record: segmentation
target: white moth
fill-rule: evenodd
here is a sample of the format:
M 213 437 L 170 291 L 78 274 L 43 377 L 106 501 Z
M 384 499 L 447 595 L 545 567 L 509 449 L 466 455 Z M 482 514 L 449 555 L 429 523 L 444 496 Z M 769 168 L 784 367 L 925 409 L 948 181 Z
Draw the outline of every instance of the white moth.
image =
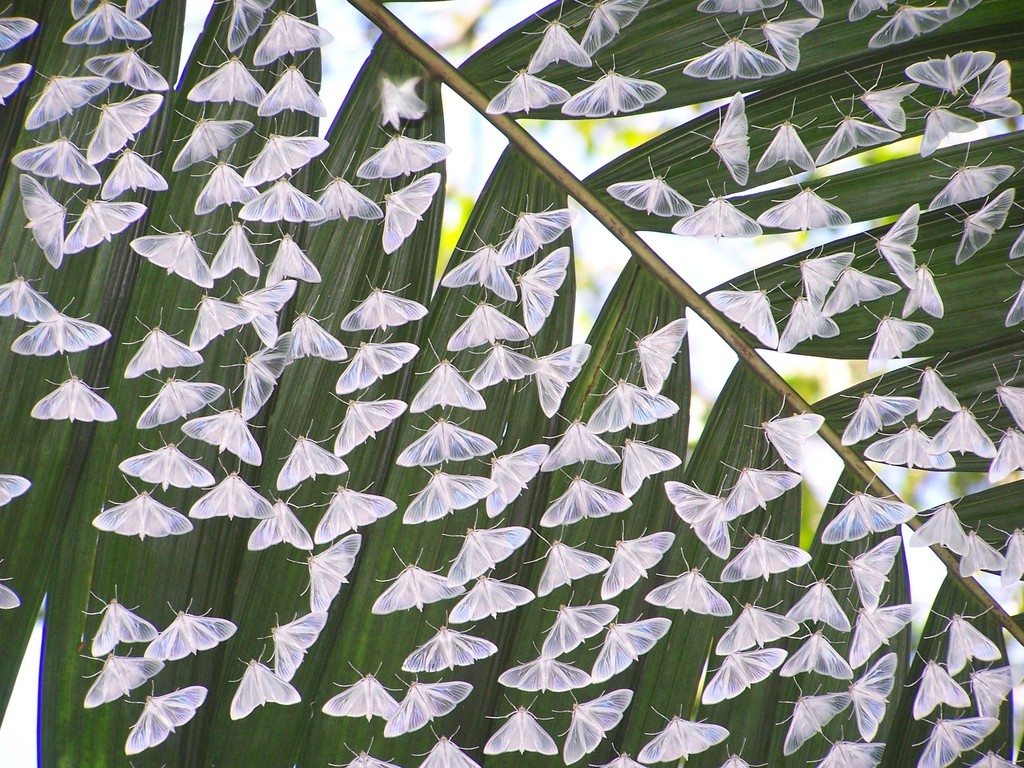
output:
M 1008 179 L 1015 171 L 1014 167 L 1009 165 L 995 165 L 991 166 L 962 166 L 956 169 L 944 187 L 932 200 L 927 207 L 929 211 L 935 210 L 987 196 L 1000 184 Z
M 95 76 L 56 76 L 49 78 L 26 115 L 25 126 L 26 130 L 35 130 L 51 122 L 62 119 L 101 94 L 109 87 L 110 83 L 106 78 Z
M 129 18 L 136 19 L 140 18 L 159 2 L 159 0 L 127 0 L 125 7 L 125 11 Z
M 813 696 L 800 696 L 795 703 L 790 724 L 783 747 L 783 754 L 788 756 L 796 752 L 804 743 L 817 734 L 834 718 L 851 705 L 851 696 L 847 693 L 833 693 Z
M 451 147 L 444 143 L 406 137 L 400 134 L 392 137 L 388 143 L 358 167 L 356 174 L 360 178 L 369 179 L 393 178 L 412 174 L 423 170 L 445 159 L 452 151 Z
M 530 339 L 530 333 L 526 328 L 488 303 L 481 301 L 459 327 L 454 331 L 447 344 L 448 351 L 455 352 L 501 341 L 521 342 Z
M 336 394 L 343 395 L 368 387 L 380 379 L 397 371 L 414 358 L 419 351 L 417 346 L 407 342 L 385 343 L 373 343 L 361 342 L 344 373 L 339 377 L 335 389 Z
M 323 705 L 322 710 L 325 714 L 335 717 L 365 717 L 368 722 L 375 716 L 388 720 L 397 710 L 399 705 L 387 689 L 372 675 L 365 675 L 357 682 L 330 699 Z
M 951 469 L 956 465 L 950 454 L 928 453 L 933 440 L 915 424 L 897 433 L 881 439 L 866 448 L 864 452 L 865 458 L 879 462 L 906 466 L 910 468 L 916 467 L 934 469 Z
M 191 134 L 177 156 L 172 166 L 172 171 L 176 173 L 195 164 L 217 156 L 220 151 L 231 146 L 240 138 L 249 132 L 253 126 L 251 122 L 243 120 L 209 120 L 204 118 L 197 121 Z
M 169 185 L 162 175 L 145 162 L 142 156 L 129 147 L 122 151 L 102 186 L 100 196 L 102 200 L 110 200 L 115 199 L 128 190 L 135 191 L 142 189 L 154 191 L 165 191 Z
M 453 598 L 466 592 L 463 586 L 450 584 L 445 577 L 423 569 L 414 564 L 406 566 L 392 582 L 390 586 L 383 591 L 372 606 L 372 614 L 383 615 L 415 608 L 422 612 L 425 605 Z
M 565 692 L 588 686 L 591 682 L 588 674 L 573 666 L 542 655 L 538 659 L 508 669 L 499 676 L 498 681 L 501 685 L 528 692 Z
M 362 536 L 356 532 L 343 538 L 321 553 L 309 557 L 307 561 L 310 578 L 310 603 L 312 612 L 327 612 L 331 603 L 340 591 L 341 585 L 347 583 L 347 577 L 353 567 L 362 542 Z
M 745 104 L 742 92 L 737 92 L 732 98 L 726 108 L 719 127 L 711 143 L 711 148 L 722 160 L 734 181 L 741 185 L 746 185 L 749 174 L 749 159 L 750 153 L 748 137 L 748 125 L 745 113 Z
M 280 178 L 267 189 L 242 206 L 237 215 L 239 219 L 246 221 L 261 221 L 267 223 L 274 223 L 285 221 L 292 223 L 306 222 L 314 224 L 322 222 L 327 218 L 326 211 L 310 196 L 293 186 L 288 179 Z
M 229 206 L 236 203 L 248 203 L 256 197 L 256 191 L 244 185 L 243 178 L 234 169 L 223 160 L 215 164 L 214 168 L 210 173 L 204 186 L 196 200 L 194 211 L 197 215 L 204 215 L 210 213 L 223 205 Z
M 619 464 L 619 458 L 614 449 L 585 424 L 574 420 L 541 465 L 541 472 L 551 472 L 563 467 L 582 462 L 592 461 L 603 464 Z
M 218 485 L 195 502 L 189 512 L 189 517 L 196 519 L 209 519 L 215 517 L 265 519 L 274 516 L 274 511 L 270 502 L 250 486 L 237 474 L 237 473 L 231 472 Z
M 165 661 L 179 660 L 202 651 L 210 650 L 233 636 L 237 630 L 237 626 L 229 620 L 221 618 L 190 614 L 184 611 L 179 611 L 170 625 L 155 638 L 146 649 L 145 657 Z
M 890 88 L 878 90 L 870 89 L 865 91 L 858 97 L 861 102 L 887 126 L 896 131 L 901 132 L 906 129 L 906 114 L 902 106 L 902 100 L 916 91 L 918 87 L 917 83 L 904 83 Z
M 996 231 L 1003 227 L 1014 201 L 1015 189 L 1009 188 L 987 202 L 976 212 L 967 216 L 963 222 L 963 232 L 956 252 L 955 263 L 960 264 L 967 260 L 989 243 Z
M 934 436 L 927 451 L 937 454 L 957 452 L 962 454 L 971 453 L 980 457 L 992 459 L 996 456 L 996 448 L 992 441 L 978 423 L 976 417 L 966 408 L 959 408 L 952 417 Z
M 514 301 L 517 297 L 516 287 L 506 269 L 502 266 L 497 247 L 486 245 L 476 251 L 460 264 L 447 272 L 441 280 L 441 286 L 453 288 L 475 285 L 486 288 L 507 301 Z
M 297 284 L 294 280 L 285 279 L 277 283 L 261 289 L 255 289 L 239 295 L 236 299 L 239 307 L 247 311 L 250 316 L 249 322 L 264 345 L 271 347 L 277 343 L 279 334 L 278 325 L 278 314 L 284 306 L 295 294 Z
M 912 605 L 893 605 L 870 610 L 863 608 L 859 609 L 849 648 L 849 659 L 851 667 L 855 669 L 861 667 L 881 646 L 889 644 L 890 639 L 900 632 L 914 617 L 917 609 Z
M 150 405 L 143 411 L 137 422 L 137 429 L 150 429 L 185 417 L 217 400 L 225 391 L 223 387 L 217 384 L 180 380 L 170 377 L 162 386 Z
M 232 409 L 209 416 L 199 417 L 186 422 L 182 426 L 182 431 L 188 436 L 217 447 L 220 454 L 226 450 L 235 455 L 247 464 L 258 466 L 262 463 L 262 453 L 258 444 L 252 434 L 246 420 L 239 409 Z
M 982 570 L 1001 572 L 1005 566 L 1005 559 L 1001 553 L 982 539 L 975 531 L 971 530 L 966 532 L 966 552 L 961 560 L 959 570 L 962 576 L 966 577 L 975 575 Z
M 728 739 L 729 732 L 726 728 L 712 723 L 694 722 L 674 716 L 666 725 L 664 729 L 656 734 L 641 750 L 637 757 L 644 764 L 659 762 L 675 762 L 705 751 L 711 747 Z
M 114 83 L 124 84 L 137 91 L 167 91 L 169 86 L 166 80 L 157 69 L 144 60 L 132 47 L 121 53 L 94 56 L 86 60 L 85 65 L 89 71 Z
M 776 20 L 763 22 L 760 26 L 761 31 L 779 59 L 789 71 L 797 71 L 800 60 L 799 44 L 802 37 L 817 27 L 820 21 L 817 17 L 808 19 L 797 19 L 782 21 Z
M 610 69 L 598 80 L 566 101 L 561 108 L 562 113 L 571 117 L 582 117 L 595 118 L 634 112 L 662 98 L 668 91 L 657 82 L 623 76 Z
M 930 515 L 926 521 L 914 532 L 909 543 L 911 547 L 922 547 L 939 545 L 948 549 L 961 556 L 966 555 L 968 543 L 967 535 L 952 505 L 947 503 L 942 505 Z
M 634 21 L 638 14 L 647 5 L 647 0 L 601 0 L 591 7 L 588 24 L 581 45 L 585 52 L 592 56 L 611 41 L 621 30 Z
M 245 43 L 258 29 L 268 8 L 273 4 L 273 0 L 232 0 L 228 34 L 228 43 L 229 51 L 238 51 Z
M 877 249 L 903 284 L 912 289 L 916 284 L 916 272 L 913 246 L 918 238 L 919 228 L 920 206 L 916 203 L 907 209 L 876 243 Z
M 403 188 L 386 195 L 384 199 L 384 215 L 383 246 L 386 254 L 394 253 L 413 232 L 416 226 L 432 203 L 435 193 L 439 190 L 441 175 L 435 172 L 424 175 Z
M 515 584 L 508 584 L 490 577 L 484 577 L 479 579 L 464 597 L 455 605 L 449 616 L 449 623 L 456 624 L 479 621 L 488 617 L 493 618 L 502 613 L 506 613 L 531 602 L 536 597 L 529 589 Z
M 304 311 L 296 317 L 289 333 L 290 337 L 290 344 L 288 352 L 289 362 L 309 357 L 335 362 L 342 361 L 348 357 L 347 351 L 342 343 L 323 328 L 318 321 Z
M 790 163 L 805 171 L 812 171 L 815 166 L 814 160 L 801 139 L 792 123 L 787 120 L 777 127 L 773 138 L 763 154 L 756 167 L 757 172 L 764 172 L 780 163 Z
M 270 398 L 289 361 L 290 338 L 288 334 L 281 335 L 275 344 L 261 349 L 255 353 L 246 356 L 243 363 L 243 383 L 242 404 L 240 412 L 243 419 L 247 420 L 255 417 Z
M 584 641 L 600 633 L 618 614 L 618 607 L 601 603 L 592 605 L 572 606 L 563 605 L 558 609 L 555 621 L 547 633 L 541 651 L 542 655 L 552 658 L 571 652 L 581 645 Z
M 369 330 L 386 330 L 419 320 L 428 314 L 427 308 L 414 300 L 403 298 L 394 293 L 375 287 L 368 296 L 343 318 L 341 325 L 342 330 L 350 332 Z
M 886 744 L 878 743 L 859 743 L 841 740 L 834 743 L 825 758 L 818 764 L 823 768 L 843 768 L 843 766 L 862 766 L 866 768 L 876 768 L 881 761 Z
M 937 408 L 941 408 L 951 413 L 957 412 L 961 406 L 956 396 L 943 382 L 939 372 L 928 365 L 921 374 L 920 381 L 919 403 L 917 413 L 918 421 L 924 421 L 930 418 L 932 414 Z
M 512 526 L 504 528 L 484 529 L 468 529 L 460 551 L 452 562 L 447 578 L 448 585 L 462 585 L 494 568 L 526 543 L 530 535 L 530 529 L 517 526 Z
M 587 68 L 591 67 L 592 63 L 591 57 L 587 52 L 572 36 L 564 24 L 556 20 L 547 23 L 540 43 L 532 55 L 528 64 L 527 73 L 536 74 L 542 71 L 551 64 L 563 61 L 576 67 Z
M 483 360 L 474 373 L 469 382 L 473 389 L 479 391 L 505 381 L 518 381 L 536 373 L 536 364 L 533 358 L 510 349 L 501 343 L 494 343 L 486 354 Z
M 45 396 L 36 403 L 31 412 L 32 418 L 43 420 L 64 420 L 86 422 L 111 422 L 117 419 L 116 411 L 86 384 L 76 376 L 72 376 L 59 385 L 56 390 Z
M 354 491 L 340 485 L 333 494 L 325 512 L 314 534 L 314 543 L 321 544 L 331 542 L 343 534 L 368 525 L 394 512 L 397 508 L 397 504 L 386 497 Z
M 1009 61 L 1003 60 L 996 64 L 982 85 L 972 96 L 969 104 L 971 108 L 988 115 L 1009 118 L 1020 116 L 1022 110 L 1021 104 L 1011 97 L 1011 88 L 1010 83 L 1011 69 Z
M 634 586 L 640 579 L 648 577 L 648 569 L 653 568 L 663 557 L 675 540 L 675 534 L 670 532 L 659 532 L 629 540 L 621 540 L 616 542 L 610 566 L 603 579 L 601 589 L 602 600 L 609 600 Z
M 764 345 L 773 349 L 777 347 L 779 339 L 777 327 L 771 311 L 771 306 L 766 292 L 759 290 L 751 291 L 723 290 L 711 292 L 707 297 L 708 301 L 728 318 L 752 334 Z
M 274 647 L 274 671 L 283 680 L 290 681 L 301 664 L 307 651 L 317 640 L 326 623 L 328 617 L 327 613 L 310 613 L 283 625 L 278 625 L 271 630 Z
M 859 679 L 849 686 L 848 690 L 856 718 L 858 731 L 862 739 L 868 741 L 872 740 L 885 716 L 889 696 L 894 686 L 894 677 L 897 666 L 897 655 L 890 652 L 882 657 Z
M 486 507 L 488 517 L 495 518 L 527 488 L 529 483 L 540 470 L 540 465 L 548 454 L 548 445 L 538 444 L 505 455 L 492 457 L 490 478 L 496 488 L 487 496 Z
M 719 703 L 736 697 L 757 683 L 767 679 L 771 674 L 786 658 L 786 651 L 778 648 L 767 648 L 733 653 L 725 658 L 717 671 L 704 688 L 700 703 L 707 705 Z
M 405 660 L 402 666 L 403 671 L 416 673 L 425 672 L 434 672 L 472 665 L 477 661 L 491 656 L 498 651 L 498 647 L 487 640 L 441 626 L 433 637 L 413 651 Z
M 381 111 L 380 125 L 391 125 L 395 130 L 399 129 L 403 119 L 413 121 L 422 119 L 428 110 L 428 106 L 416 93 L 416 86 L 420 83 L 421 77 L 409 78 L 396 84 L 388 77 L 382 77 L 380 89 Z
M 722 511 L 726 520 L 731 521 L 758 508 L 765 509 L 768 502 L 782 496 L 785 492 L 794 488 L 800 483 L 801 479 L 799 475 L 792 472 L 744 468 L 740 473 L 733 487 L 727 497 Z
M 694 568 L 684 573 L 672 580 L 650 591 L 645 597 L 645 601 L 651 604 L 681 611 L 685 613 L 692 611 L 699 614 L 725 617 L 732 614 L 732 609 L 727 599 L 711 586 L 698 569 Z
M 804 297 L 798 297 L 792 304 L 789 319 L 781 334 L 777 348 L 778 352 L 788 352 L 801 342 L 815 337 L 832 338 L 839 334 L 839 327 L 837 323 L 823 314 L 820 309 L 815 309 L 810 300 Z
M 521 754 L 528 752 L 550 755 L 557 755 L 558 748 L 554 740 L 543 728 L 532 713 L 524 707 L 520 707 L 511 713 L 503 725 L 493 733 L 486 743 L 483 750 L 485 755 L 493 755 L 514 752 Z
M 431 373 L 427 380 L 417 392 L 410 405 L 410 413 L 421 413 L 438 406 L 465 408 L 469 410 L 482 411 L 487 405 L 477 390 L 466 381 L 455 367 L 447 360 L 441 360 Z
M 935 723 L 918 761 L 919 768 L 944 768 L 949 765 L 964 752 L 976 748 L 989 735 L 997 729 L 999 722 L 998 718 L 982 717 L 969 717 L 961 719 L 951 719 L 939 718 Z
M 694 213 L 693 205 L 685 198 L 668 185 L 663 176 L 656 176 L 647 180 L 614 183 L 607 188 L 607 192 L 615 199 L 624 203 L 632 209 L 663 217 L 681 217 Z
M 103 343 L 110 339 L 110 332 L 100 325 L 55 312 L 48 315 L 15 339 L 11 346 L 12 351 L 19 355 L 45 356 L 80 352 Z
M 75 254 L 105 242 L 110 242 L 114 236 L 121 233 L 146 213 L 147 209 L 143 204 L 131 202 L 111 202 L 96 200 L 89 200 L 72 229 L 64 240 L 63 250 L 65 254 Z
M 405 696 L 398 708 L 388 719 L 384 731 L 384 738 L 390 738 L 418 730 L 433 720 L 451 713 L 472 692 L 473 686 L 465 682 L 454 681 L 450 682 L 421 683 L 417 682 L 411 683 Z
M 15 167 L 45 178 L 56 178 L 71 184 L 91 186 L 100 184 L 101 178 L 97 170 L 89 164 L 86 158 L 76 146 L 67 138 L 59 138 L 53 141 L 23 150 L 14 155 L 11 161 Z
M 90 653 L 93 657 L 102 657 L 110 653 L 121 643 L 132 643 L 149 642 L 155 639 L 158 633 L 154 625 L 121 604 L 116 598 L 105 604 L 101 612 L 102 618 L 92 642 Z
M 189 722 L 206 699 L 207 689 L 203 686 L 196 685 L 180 689 L 163 695 L 147 697 L 140 717 L 132 727 L 125 745 L 125 754 L 134 755 L 162 743 L 179 727 Z
M 748 14 L 777 6 L 782 4 L 782 0 L 702 0 L 697 8 L 698 12 L 711 14 L 726 13 Z
M 677 515 L 691 526 L 698 537 L 716 557 L 727 559 L 731 551 L 730 530 L 724 514 L 724 497 L 715 496 L 679 482 L 671 481 L 665 483 L 666 495 L 673 506 Z
M 266 277 L 266 283 L 268 287 L 275 285 L 287 279 L 293 279 L 309 283 L 319 283 L 322 279 L 317 267 L 306 255 L 299 246 L 289 234 L 284 234 L 281 239 Z
M 469 475 L 455 475 L 436 470 L 432 475 L 426 486 L 417 494 L 407 508 L 402 521 L 407 524 L 417 524 L 441 519 L 454 511 L 469 508 L 483 499 L 495 490 L 495 484 L 488 479 Z
M 876 331 L 876 336 L 868 357 L 868 371 L 874 373 L 884 367 L 885 363 L 896 358 L 902 358 L 904 353 L 908 352 L 921 343 L 928 340 L 934 334 L 934 329 L 927 324 L 885 316 L 880 321 Z
M 348 466 L 336 455 L 322 448 L 313 440 L 307 437 L 300 436 L 295 443 L 278 475 L 276 486 L 279 491 L 288 490 L 295 487 L 305 480 L 315 478 L 321 475 L 338 476 L 348 471 Z
M 628 499 L 637 493 L 646 479 L 656 474 L 670 470 L 682 464 L 680 457 L 668 450 L 650 446 L 638 441 L 626 439 L 622 449 L 622 461 L 621 490 Z
M 993 65 L 996 57 L 994 53 L 986 51 L 962 51 L 951 56 L 947 55 L 940 59 L 930 59 L 909 65 L 904 72 L 909 79 L 926 86 L 944 91 L 954 95 L 958 94 L 966 84 L 978 78 Z
M 209 487 L 215 483 L 213 475 L 200 464 L 183 453 L 176 445 L 172 443 L 155 450 L 134 456 L 124 460 L 118 466 L 119 470 L 128 476 L 137 477 L 148 483 L 161 486 L 164 490 L 172 486 L 178 488 Z
M 891 129 L 873 125 L 858 118 L 847 116 L 841 120 L 832 136 L 824 146 L 815 159 L 815 165 L 822 166 L 844 156 L 855 149 L 869 147 L 898 140 L 901 135 L 896 131 Z
M 915 517 L 915 510 L 908 505 L 893 499 L 881 499 L 859 492 L 855 492 L 833 519 L 824 529 L 821 536 L 822 543 L 831 545 L 849 541 L 857 541 L 873 533 L 885 533 Z
M 249 72 L 243 63 L 237 57 L 232 56 L 212 73 L 198 82 L 188 93 L 187 100 L 196 103 L 225 103 L 232 104 L 236 101 L 258 107 L 266 97 L 266 92 L 262 86 Z
M 104 661 L 103 666 L 87 692 L 84 702 L 84 707 L 89 710 L 127 695 L 160 672 L 165 664 L 159 660 L 136 657 L 120 657 L 109 654 Z
M 767 581 L 772 574 L 782 573 L 810 562 L 810 554 L 798 547 L 782 543 L 755 533 L 748 544 L 725 566 L 720 577 L 725 582 L 734 582 L 761 578 Z
M 951 19 L 945 7 L 915 7 L 901 4 L 895 13 L 868 41 L 869 48 L 875 49 L 903 43 L 937 29 Z
M 0 17 L 0 51 L 6 51 L 11 49 L 34 34 L 38 28 L 38 22 L 30 18 L 10 16 Z
M 852 221 L 846 212 L 820 197 L 814 189 L 803 189 L 793 197 L 771 207 L 760 215 L 757 220 L 762 226 L 801 231 L 826 227 L 834 228 L 849 225 Z
M 21 602 L 20 598 L 14 590 L 0 582 L 0 610 L 8 610 L 16 608 L 20 606 Z
M 901 314 L 903 318 L 908 317 L 919 308 L 933 317 L 941 319 L 944 314 L 944 306 L 936 285 L 933 274 L 927 265 L 919 265 L 916 271 L 917 278 L 915 284 L 909 292 Z
M 540 331 L 553 308 L 558 291 L 565 279 L 571 256 L 568 246 L 557 249 L 519 277 L 517 281 L 520 289 L 525 326 L 530 335 L 535 335 Z
M 274 19 L 253 55 L 253 63 L 257 66 L 265 66 L 287 55 L 294 55 L 303 51 L 319 48 L 329 45 L 335 38 L 325 29 L 286 12 L 279 12 Z
M 187 518 L 176 511 L 152 498 L 148 492 L 144 492 L 127 502 L 113 505 L 102 510 L 92 523 L 97 529 L 126 536 L 139 536 L 142 541 L 147 536 L 155 538 L 187 534 L 194 528 Z
M 203 349 L 214 339 L 223 335 L 228 331 L 253 321 L 255 315 L 251 309 L 210 296 L 204 295 L 201 299 L 197 307 L 195 324 L 189 338 L 189 347 L 198 352 Z
M 317 201 L 325 210 L 328 220 L 334 220 L 340 218 L 346 221 L 352 218 L 367 220 L 374 220 L 383 218 L 384 214 L 379 205 L 362 193 L 351 184 L 341 177 L 335 177 L 322 191 Z
M 800 622 L 819 622 L 832 627 L 842 632 L 849 632 L 851 628 L 849 620 L 833 594 L 829 584 L 822 579 L 806 588 L 805 593 L 786 613 L 787 618 Z
M 166 269 L 168 274 L 175 274 L 203 288 L 212 288 L 214 284 L 213 277 L 192 232 L 188 230 L 170 234 L 145 236 L 131 240 L 130 248 L 156 266 Z
M 672 623 L 668 618 L 658 617 L 626 623 L 613 623 L 608 626 L 602 645 L 594 664 L 591 675 L 593 682 L 600 683 L 625 670 L 655 646 L 660 639 L 666 635 Z
M 521 113 L 529 114 L 531 110 L 542 109 L 552 105 L 561 104 L 569 99 L 571 94 L 563 87 L 546 81 L 524 69 L 515 74 L 509 84 L 496 94 L 487 106 L 486 111 L 490 114 Z
M 794 634 L 799 630 L 799 625 L 793 619 L 747 603 L 743 607 L 738 617 L 720 637 L 715 649 L 717 655 L 726 656 L 750 649 L 755 646 L 759 647 Z
M 980 716 L 998 718 L 1002 703 L 1006 700 L 1011 690 L 1020 682 L 1019 677 L 1009 666 L 971 671 L 970 676 L 972 693 L 975 699 Z
M 618 689 L 581 704 L 574 704 L 571 714 L 571 720 L 563 750 L 563 758 L 566 765 L 571 765 L 596 749 L 604 738 L 606 733 L 618 725 L 633 698 L 633 691 L 628 689 Z
M 689 62 L 683 70 L 684 75 L 696 78 L 704 78 L 714 81 L 730 79 L 742 79 L 753 80 L 783 74 L 786 70 L 785 65 L 775 57 L 758 50 L 738 37 L 732 37 L 723 44 Z
M 609 562 L 599 555 L 569 546 L 560 541 L 555 541 L 550 547 L 545 557 L 545 566 L 540 578 L 537 592 L 538 596 L 545 596 L 559 587 L 581 578 L 603 572 L 610 566 Z
M 1001 660 L 1002 653 L 997 645 L 983 633 L 972 625 L 966 618 L 958 614 L 954 614 L 949 621 L 948 630 L 949 638 L 947 648 L 947 666 L 950 674 L 958 674 L 964 669 L 968 661 L 979 660 L 989 662 Z M 969 706 L 969 702 L 961 706 Z
M 920 151 L 921 157 L 927 157 L 933 154 L 947 137 L 953 134 L 964 134 L 971 133 L 978 129 L 977 122 L 942 107 L 933 107 L 927 113 L 925 119 L 925 126 Z
M 242 178 L 245 185 L 253 187 L 287 176 L 305 166 L 312 160 L 322 154 L 329 146 L 325 140 L 316 137 L 296 136 L 283 136 L 271 133 Z
M 272 506 L 272 515 L 260 521 L 254 529 L 247 542 L 247 548 L 251 551 L 261 551 L 277 544 L 287 543 L 299 549 L 309 551 L 313 549 L 313 542 L 307 530 L 288 504 L 279 498 Z
M 1024 530 L 1017 528 L 1008 536 L 1005 547 L 1005 565 L 1001 574 L 1001 582 L 1003 586 L 1011 586 L 1020 580 L 1024 572 Z
M 29 480 L 18 475 L 8 474 L 0 474 L 0 507 L 5 506 L 10 503 L 13 499 L 26 493 L 32 485 Z
M 671 370 L 687 331 L 687 319 L 679 318 L 637 340 L 636 347 L 645 386 L 649 392 L 656 393 L 660 391 Z
M 504 267 L 533 256 L 542 246 L 553 242 L 569 229 L 575 217 L 571 210 L 563 208 L 537 212 L 519 212 L 512 229 L 499 249 L 499 263 Z
M 996 483 L 1006 478 L 1011 473 L 1024 467 L 1024 434 L 1013 427 L 1005 431 L 998 447 L 996 456 L 990 464 L 988 474 L 990 482 Z M 1011 579 L 1011 583 L 1020 579 Z
M 301 699 L 299 692 L 288 682 L 280 678 L 267 666 L 254 659 L 249 661 L 244 674 L 232 700 L 230 708 L 230 716 L 233 721 L 246 717 L 257 708 L 269 703 L 288 705 L 298 704 Z
M 578 476 L 569 482 L 567 490 L 554 500 L 542 516 L 540 523 L 541 527 L 556 527 L 573 524 L 581 520 L 604 517 L 624 511 L 633 505 L 630 500 L 618 492 L 604 488 Z
M 98 45 L 113 40 L 141 41 L 151 38 L 151 31 L 140 22 L 131 18 L 120 8 L 108 0 L 100 0 L 95 8 L 70 27 L 62 38 L 66 45 Z
M 858 21 L 873 13 L 886 10 L 892 4 L 893 0 L 853 0 L 848 11 L 848 21 L 853 22 Z
M 443 418 L 438 420 L 421 436 L 408 445 L 396 459 L 398 466 L 412 467 L 417 466 L 425 467 L 449 461 L 464 461 L 489 454 L 496 450 L 498 445 L 484 435 L 463 428 Z
M 275 84 L 260 103 L 256 113 L 261 117 L 272 116 L 284 111 L 298 111 L 317 118 L 327 117 L 327 109 L 316 92 L 308 83 L 298 66 L 292 65 L 285 69 Z
M 0 106 L 4 106 L 7 99 L 15 93 L 32 72 L 32 66 L 26 63 L 15 63 L 0 67 Z
M 1022 422 L 1024 422 L 1024 388 L 1011 386 L 1000 384 L 996 389 L 997 398 L 1001 407 L 1005 408 L 1017 426 L 1020 427 Z
M 570 382 L 578 376 L 591 351 L 590 344 L 577 344 L 536 359 L 536 367 L 534 377 L 542 410 L 550 418 L 557 412 Z
M 896 555 L 901 551 L 902 537 L 897 534 L 884 540 L 879 544 L 849 560 L 850 571 L 862 604 L 870 612 L 878 608 L 884 585 L 889 581 L 888 576 L 894 565 Z

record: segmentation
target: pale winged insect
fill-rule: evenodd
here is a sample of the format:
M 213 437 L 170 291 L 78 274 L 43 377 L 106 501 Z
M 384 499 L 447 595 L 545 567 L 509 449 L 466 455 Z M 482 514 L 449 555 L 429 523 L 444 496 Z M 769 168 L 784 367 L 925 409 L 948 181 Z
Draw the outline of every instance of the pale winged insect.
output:
M 569 98 L 561 107 L 562 113 L 571 117 L 585 117 L 594 118 L 634 112 L 664 97 L 668 91 L 657 82 L 625 76 L 610 68 L 603 76 L 586 88 Z

